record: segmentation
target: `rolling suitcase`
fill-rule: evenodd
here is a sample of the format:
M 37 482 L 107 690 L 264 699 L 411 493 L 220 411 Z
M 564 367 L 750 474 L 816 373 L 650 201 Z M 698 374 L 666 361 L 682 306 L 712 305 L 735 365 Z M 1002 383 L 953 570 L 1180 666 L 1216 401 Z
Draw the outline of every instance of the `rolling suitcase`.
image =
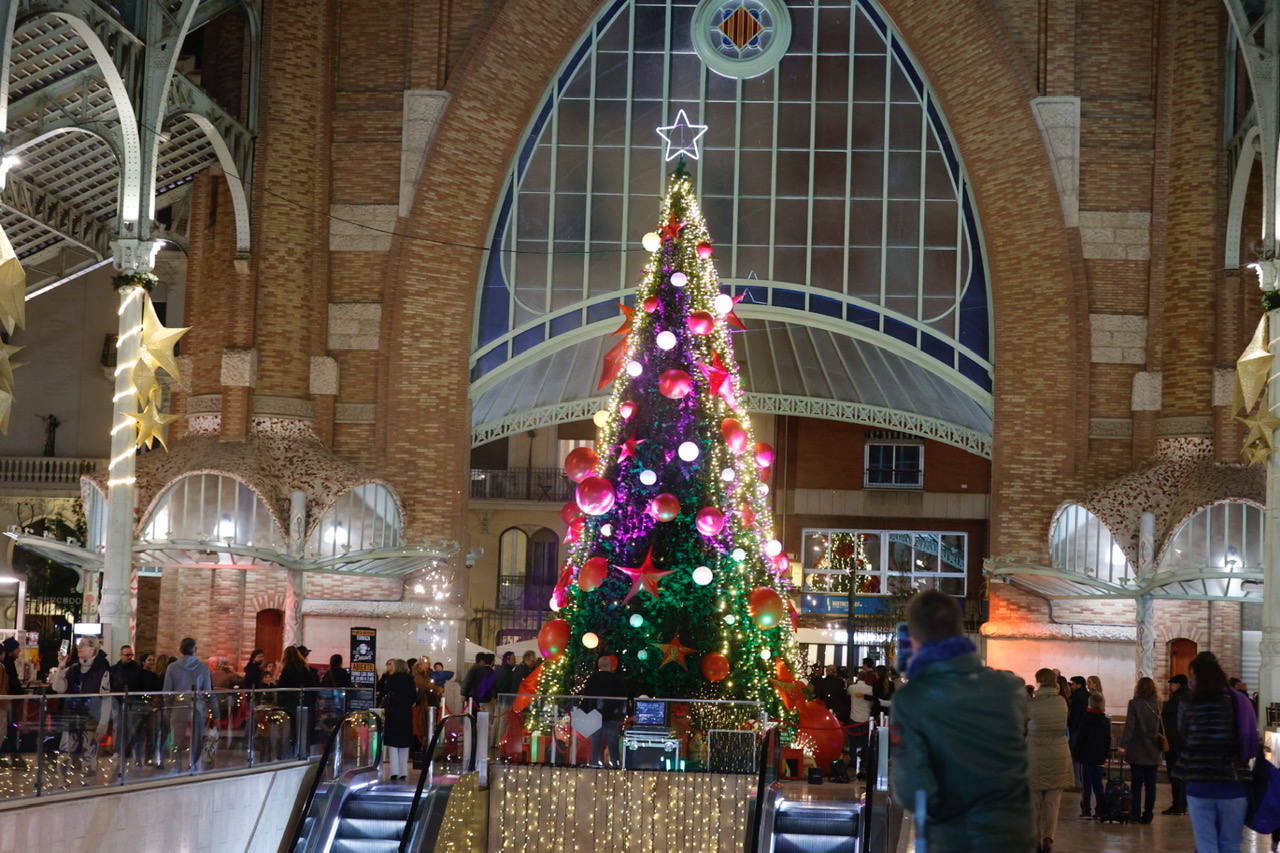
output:
M 1107 763 L 1102 799 L 1097 808 L 1095 815 L 1099 821 L 1106 822 L 1128 823 L 1131 819 L 1132 795 L 1131 787 L 1124 779 L 1124 769 L 1121 760 L 1113 756 Z M 1112 771 L 1114 767 L 1118 767 L 1118 775 L 1113 775 Z

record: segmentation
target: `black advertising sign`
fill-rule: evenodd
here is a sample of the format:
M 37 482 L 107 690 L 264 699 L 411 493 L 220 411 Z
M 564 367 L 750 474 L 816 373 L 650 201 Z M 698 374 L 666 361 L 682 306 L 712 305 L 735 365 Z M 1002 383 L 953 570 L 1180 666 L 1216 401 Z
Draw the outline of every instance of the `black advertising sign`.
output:
M 374 707 L 377 676 L 376 661 L 376 628 L 351 628 L 350 641 L 350 669 L 353 685 L 358 691 L 352 696 L 348 706 L 350 710 L 370 709 Z

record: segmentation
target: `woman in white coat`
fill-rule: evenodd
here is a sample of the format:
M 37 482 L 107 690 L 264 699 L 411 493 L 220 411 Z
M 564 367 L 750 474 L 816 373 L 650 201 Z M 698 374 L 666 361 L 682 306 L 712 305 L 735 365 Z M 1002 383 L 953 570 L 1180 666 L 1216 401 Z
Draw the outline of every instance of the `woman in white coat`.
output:
M 1027 738 L 1030 790 L 1032 795 L 1033 817 L 1037 833 L 1039 853 L 1052 853 L 1053 843 L 1062 791 L 1074 784 L 1072 764 L 1067 736 L 1067 703 L 1059 693 L 1056 671 L 1044 667 L 1036 672 L 1037 687 L 1029 703 Z

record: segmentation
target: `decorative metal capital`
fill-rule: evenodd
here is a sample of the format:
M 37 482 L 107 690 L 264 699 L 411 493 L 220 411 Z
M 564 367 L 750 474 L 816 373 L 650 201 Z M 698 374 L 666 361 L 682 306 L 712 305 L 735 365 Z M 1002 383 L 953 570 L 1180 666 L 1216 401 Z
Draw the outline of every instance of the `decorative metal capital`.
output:
M 1265 256 L 1258 260 L 1247 264 L 1247 268 L 1255 274 L 1258 280 L 1260 290 L 1264 293 L 1274 293 L 1280 284 L 1280 261 L 1273 257 Z
M 145 240 L 134 238 L 119 238 L 110 243 L 114 259 L 114 267 L 126 275 L 147 275 L 154 269 L 156 257 L 162 246 L 163 241 L 155 239 Z

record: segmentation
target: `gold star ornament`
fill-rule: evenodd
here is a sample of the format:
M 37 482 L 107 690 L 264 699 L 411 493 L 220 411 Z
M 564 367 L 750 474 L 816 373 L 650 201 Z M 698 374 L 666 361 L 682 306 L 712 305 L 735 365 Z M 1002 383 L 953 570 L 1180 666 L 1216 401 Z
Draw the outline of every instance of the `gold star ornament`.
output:
M 668 643 L 652 643 L 663 652 L 663 660 L 659 666 L 663 666 L 669 663 L 676 663 L 687 670 L 686 658 L 688 654 L 696 653 L 696 649 L 685 647 L 677 633 Z
M 1265 464 L 1273 449 L 1265 442 L 1257 442 L 1246 446 L 1243 451 L 1243 455 L 1249 465 Z
M 1239 421 L 1249 428 L 1245 441 L 1246 449 L 1250 445 L 1260 442 L 1265 444 L 1270 451 L 1275 448 L 1273 437 L 1275 430 L 1280 429 L 1280 418 L 1276 418 L 1265 411 L 1260 411 L 1249 417 L 1237 417 Z
M 7 334 L 12 334 L 15 328 L 25 326 L 26 274 L 7 236 L 0 229 L 0 322 Z
M 1267 384 L 1268 374 L 1272 358 L 1268 348 L 1269 340 L 1268 315 L 1264 313 L 1259 322 L 1249 344 L 1237 361 L 1237 385 L 1236 389 L 1241 409 L 1246 412 L 1251 411 Z
M 166 414 L 160 411 L 159 400 L 159 389 L 156 388 L 141 412 L 126 415 L 137 425 L 136 446 L 150 448 L 155 440 L 159 441 L 162 446 L 167 450 L 166 434 L 168 425 L 178 419 L 177 415 Z
M 144 295 L 143 322 L 140 343 L 139 359 L 153 372 L 161 368 L 178 381 L 182 380 L 173 349 L 181 338 L 190 328 L 166 328 L 159 320 L 149 295 Z

